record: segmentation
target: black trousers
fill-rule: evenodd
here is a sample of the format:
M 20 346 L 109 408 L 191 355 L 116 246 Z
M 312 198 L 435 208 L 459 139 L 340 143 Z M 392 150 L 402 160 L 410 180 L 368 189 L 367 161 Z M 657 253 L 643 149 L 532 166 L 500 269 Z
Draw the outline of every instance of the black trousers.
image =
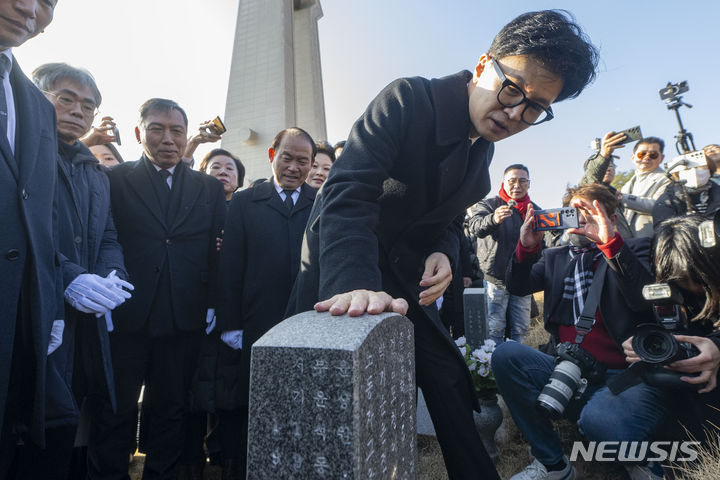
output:
M 416 376 L 418 386 L 422 389 L 443 456 L 449 480 L 500 480 L 499 476 L 492 461 L 486 451 L 474 424 L 473 415 L 475 392 L 467 378 L 466 367 L 449 335 L 440 322 L 439 314 L 434 307 L 424 308 L 410 298 L 407 317 L 414 323 Z M 394 280 L 390 275 L 384 275 L 383 280 L 383 289 L 395 297 L 408 295 Z
M 128 480 L 128 447 L 135 439 L 137 421 L 137 404 L 143 382 L 145 386 L 142 405 L 141 421 L 140 450 L 146 454 L 143 476 L 143 480 L 160 479 L 175 480 L 183 447 L 188 392 L 197 358 L 199 345 L 203 333 L 199 331 L 151 338 L 145 333 L 112 333 L 110 338 L 117 404 L 117 413 L 113 413 L 109 402 L 104 402 L 91 426 L 88 450 L 88 478 L 107 480 Z
M 16 478 L 22 465 L 21 457 L 23 452 L 17 445 L 23 431 L 26 431 L 31 422 L 35 391 L 34 382 L 36 372 L 33 348 L 29 305 L 20 297 L 18 304 L 18 311 L 13 342 L 13 348 L 5 409 L 2 422 L 0 426 L 0 479 Z M 24 435 L 24 443 L 30 443 L 29 439 Z

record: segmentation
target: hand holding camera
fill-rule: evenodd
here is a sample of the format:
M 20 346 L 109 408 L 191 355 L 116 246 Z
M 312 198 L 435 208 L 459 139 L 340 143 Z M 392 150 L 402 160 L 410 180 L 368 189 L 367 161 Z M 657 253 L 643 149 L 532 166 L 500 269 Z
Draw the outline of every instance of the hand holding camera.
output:
M 512 206 L 508 205 L 502 205 L 495 210 L 493 214 L 493 222 L 498 225 L 502 223 L 505 219 L 509 218 L 512 214 Z
M 570 206 L 577 208 L 581 216 L 579 228 L 571 228 L 567 230 L 569 234 L 574 234 L 583 235 L 596 244 L 603 244 L 607 243 L 615 237 L 614 226 L 603 206 L 596 200 L 590 203 L 583 199 L 574 199 Z M 581 223 L 584 217 L 585 223 Z
M 213 143 L 219 141 L 223 133 L 225 133 L 226 129 L 219 116 L 211 120 L 206 121 L 200 124 L 196 133 L 189 137 L 185 151 L 183 155 L 183 159 L 191 159 L 199 145 L 205 143 Z
M 92 128 L 92 131 L 81 141 L 88 147 L 107 144 L 108 143 L 114 142 L 118 145 L 121 145 L 119 130 L 113 118 L 109 116 L 103 116 L 100 125 Z
M 617 133 L 612 131 L 605 134 L 601 141 L 600 155 L 606 158 L 609 158 L 615 150 L 620 148 L 624 148 L 626 141 L 627 136 L 624 131 Z
M 214 119 L 206 121 L 200 124 L 197 133 L 190 137 L 189 141 L 196 144 L 217 142 L 221 139 L 221 135 L 227 130 L 218 116 Z
M 527 208 L 524 221 L 520 231 L 520 242 L 523 248 L 531 250 L 536 248 L 542 240 L 544 232 L 535 230 L 535 212 L 531 203 Z

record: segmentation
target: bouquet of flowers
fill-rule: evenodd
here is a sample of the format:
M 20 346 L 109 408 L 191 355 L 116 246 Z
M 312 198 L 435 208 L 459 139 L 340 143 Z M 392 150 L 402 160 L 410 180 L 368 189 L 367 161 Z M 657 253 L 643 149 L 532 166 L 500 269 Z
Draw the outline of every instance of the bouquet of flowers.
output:
M 495 348 L 495 341 L 487 339 L 480 348 L 473 350 L 464 337 L 460 337 L 455 341 L 458 347 L 465 360 L 467 366 L 471 374 L 475 388 L 479 396 L 490 396 L 497 393 L 497 388 L 495 379 L 490 366 L 492 355 Z

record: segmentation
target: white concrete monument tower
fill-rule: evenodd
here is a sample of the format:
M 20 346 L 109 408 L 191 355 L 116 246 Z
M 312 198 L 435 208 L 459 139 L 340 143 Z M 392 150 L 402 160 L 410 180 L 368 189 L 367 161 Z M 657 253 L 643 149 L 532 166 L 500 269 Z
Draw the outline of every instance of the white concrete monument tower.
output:
M 222 136 L 222 147 L 238 155 L 246 168 L 246 184 L 256 178 L 271 177 L 267 151 L 275 135 L 284 128 L 295 126 L 305 129 L 317 141 L 327 139 L 317 22 L 323 14 L 319 0 L 240 0 L 224 119 L 228 131 Z

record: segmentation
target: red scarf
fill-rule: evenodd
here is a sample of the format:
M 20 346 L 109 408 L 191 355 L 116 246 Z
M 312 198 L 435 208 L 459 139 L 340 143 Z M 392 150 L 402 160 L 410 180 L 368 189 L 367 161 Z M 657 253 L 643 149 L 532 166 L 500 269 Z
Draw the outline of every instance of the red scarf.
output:
M 511 200 L 515 201 L 516 203 L 513 208 L 517 209 L 524 221 L 526 212 L 528 206 L 531 202 L 529 195 L 530 194 L 526 194 L 522 199 L 518 200 L 512 199 L 507 193 L 504 188 L 504 183 L 502 183 L 499 192 L 499 197 L 507 203 Z

